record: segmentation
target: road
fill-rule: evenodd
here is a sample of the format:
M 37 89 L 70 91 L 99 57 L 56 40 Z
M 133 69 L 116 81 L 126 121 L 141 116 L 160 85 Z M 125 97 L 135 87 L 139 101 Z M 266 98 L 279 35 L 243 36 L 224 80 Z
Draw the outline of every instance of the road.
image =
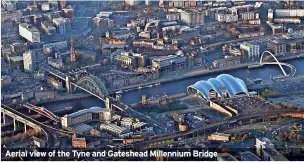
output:
M 178 138 L 197 133 L 208 129 L 217 128 L 225 124 L 227 124 L 235 120 L 242 120 L 255 118 L 264 116 L 265 117 L 273 115 L 277 115 L 290 112 L 304 112 L 304 110 L 292 110 L 287 111 L 281 110 L 279 111 L 273 111 L 261 113 L 252 114 L 244 116 L 237 116 L 237 117 L 222 121 L 210 124 L 203 127 L 191 130 L 187 132 L 182 132 L 174 134 L 170 134 L 160 137 L 148 140 L 149 141 L 140 142 L 136 144 L 135 145 L 135 146 L 142 147 L 149 145 L 149 144 L 161 141 L 169 140 Z
M 54 128 L 50 126 L 49 126 L 37 121 L 38 120 L 32 119 L 32 118 L 21 113 L 3 104 L 1 104 L 1 108 L 4 109 L 8 110 L 21 117 L 36 124 L 37 125 L 38 125 L 45 130 L 46 134 L 47 137 L 48 135 L 48 145 L 49 147 L 53 147 L 54 145 L 54 139 L 51 139 L 55 137 L 52 135 L 56 132 L 64 133 L 65 134 L 69 134 L 69 135 L 73 133 L 71 132 L 70 132 Z

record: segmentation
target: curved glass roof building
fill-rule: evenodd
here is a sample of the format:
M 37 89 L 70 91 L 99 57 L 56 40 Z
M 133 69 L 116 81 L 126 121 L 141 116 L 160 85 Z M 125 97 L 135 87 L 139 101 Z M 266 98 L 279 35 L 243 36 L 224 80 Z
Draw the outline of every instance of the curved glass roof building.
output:
M 208 100 L 214 96 L 215 97 L 225 98 L 226 97 L 232 97 L 236 95 L 236 94 L 243 93 L 248 94 L 248 90 L 246 85 L 243 80 L 240 79 L 232 76 L 228 74 L 221 74 L 215 78 L 211 78 L 206 81 L 206 80 L 199 81 L 192 85 L 187 87 L 187 92 L 190 94 L 198 94 L 200 95 L 207 100 Z

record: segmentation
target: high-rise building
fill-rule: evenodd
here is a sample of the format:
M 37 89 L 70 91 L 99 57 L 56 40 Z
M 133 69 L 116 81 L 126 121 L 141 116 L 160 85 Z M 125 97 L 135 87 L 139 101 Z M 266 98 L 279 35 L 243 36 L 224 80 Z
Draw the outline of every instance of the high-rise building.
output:
M 40 34 L 39 30 L 35 27 L 27 23 L 20 23 L 19 26 L 19 35 L 31 42 L 34 43 L 40 43 Z
M 24 67 L 24 71 L 28 72 L 32 72 L 31 73 L 35 71 L 36 69 L 36 54 L 34 52 L 30 51 L 26 52 L 23 55 Z
M 181 13 L 181 20 L 188 25 L 191 26 L 201 25 L 204 24 L 204 12 L 199 10 L 193 9 L 189 9 L 187 10 L 182 10 Z

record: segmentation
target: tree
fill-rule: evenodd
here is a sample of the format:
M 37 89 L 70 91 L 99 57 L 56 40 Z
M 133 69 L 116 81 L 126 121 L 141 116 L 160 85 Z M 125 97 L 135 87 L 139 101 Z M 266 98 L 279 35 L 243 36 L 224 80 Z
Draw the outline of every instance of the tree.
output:
M 2 146 L 4 144 L 8 144 L 12 142 L 11 138 L 9 137 L 3 137 L 5 138 L 1 138 Z
M 248 138 L 248 134 L 245 133 L 242 138 L 243 141 L 247 139 Z
M 282 141 L 286 141 L 287 137 L 284 133 L 280 133 L 280 137 Z
M 18 133 L 18 134 L 12 137 L 12 141 L 17 142 L 21 139 L 22 133 Z
M 292 104 L 288 104 L 286 105 L 287 109 L 293 109 L 295 106 Z

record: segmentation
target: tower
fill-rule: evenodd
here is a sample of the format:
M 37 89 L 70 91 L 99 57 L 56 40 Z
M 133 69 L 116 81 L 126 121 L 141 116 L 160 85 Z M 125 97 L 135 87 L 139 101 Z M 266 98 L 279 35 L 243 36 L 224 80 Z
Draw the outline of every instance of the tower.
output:
M 70 41 L 70 47 L 71 45 L 70 50 L 70 60 L 71 62 L 75 62 L 76 61 L 76 57 L 74 48 L 73 44 L 73 40 Z
M 112 110 L 112 99 L 111 98 L 107 96 L 106 99 L 106 106 L 105 104 L 106 108 L 106 109 L 111 110 Z
M 143 105 L 147 104 L 146 95 L 144 93 L 142 96 L 142 103 Z

